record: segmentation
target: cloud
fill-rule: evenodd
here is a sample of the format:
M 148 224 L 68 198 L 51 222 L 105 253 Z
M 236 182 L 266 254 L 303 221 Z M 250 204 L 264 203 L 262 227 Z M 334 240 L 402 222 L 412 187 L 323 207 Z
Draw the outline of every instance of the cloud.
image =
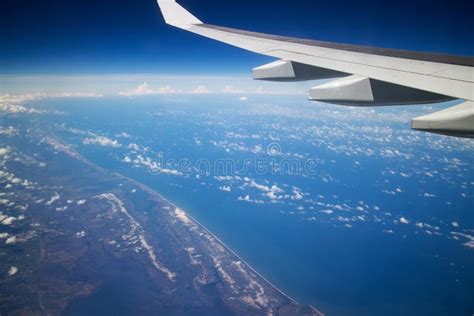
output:
M 15 217 L 10 217 L 12 216 L 5 218 L 1 223 L 4 225 L 8 226 L 12 224 L 13 222 L 17 220 L 17 218 Z
M 15 244 L 17 240 L 15 236 L 11 236 L 13 237 L 9 237 L 5 242 L 5 244 Z
M 105 147 L 111 147 L 116 148 L 121 147 L 121 145 L 117 140 L 113 140 L 107 137 L 103 136 L 95 136 L 97 137 L 90 138 L 86 138 L 83 140 L 83 144 L 88 145 L 97 145 Z
M 11 151 L 10 147 L 0 147 L 0 156 L 4 156 L 11 152 Z
M 60 195 L 57 193 L 55 193 L 50 199 L 47 203 L 46 201 L 46 205 L 51 205 L 56 201 L 60 199 Z
M 244 90 L 235 87 L 231 85 L 226 85 L 221 91 L 222 93 L 227 94 L 233 94 L 242 93 L 243 91 Z
M 165 94 L 174 94 L 178 93 L 178 91 L 172 87 L 168 85 L 163 86 L 158 88 L 159 89 L 154 89 L 150 88 L 147 82 L 144 82 L 141 84 L 136 88 L 131 90 L 123 91 L 119 92 L 118 94 L 122 96 L 141 96 L 146 95 Z
M 163 168 L 160 163 L 160 162 L 155 161 L 148 157 L 143 157 L 142 155 L 138 155 L 135 159 L 131 160 L 130 157 L 126 156 L 122 161 L 128 163 L 132 163 L 137 166 L 141 165 L 142 166 L 146 167 L 149 171 L 153 173 L 157 173 L 169 175 L 179 176 L 184 175 L 179 171 L 175 169 Z
M 192 93 L 197 94 L 209 94 L 210 92 L 208 88 L 206 88 L 208 87 L 204 85 L 201 85 L 197 86 L 197 87 L 193 89 Z
M 293 194 L 291 198 L 293 200 L 299 200 L 303 199 L 303 195 L 299 189 L 295 187 L 293 189 Z
M 19 131 L 11 126 L 10 126 L 6 128 L 1 128 L 0 126 L 0 135 L 9 136 L 9 137 L 12 136 L 16 135 L 18 132 Z
M 452 235 L 456 237 L 457 236 L 463 237 L 467 239 L 468 241 L 463 244 L 463 245 L 467 247 L 472 248 L 474 249 L 474 236 L 466 234 L 454 232 L 451 232 Z
M 248 185 L 251 187 L 255 188 L 263 192 L 265 196 L 272 200 L 276 200 L 284 198 L 283 197 L 278 195 L 278 193 L 280 193 L 285 192 L 280 188 L 276 185 L 268 186 L 259 184 L 252 180 Z
M 239 100 L 243 102 L 248 101 L 248 97 L 244 96 L 240 97 Z
M 219 190 L 226 192 L 231 192 L 231 187 L 229 186 L 222 186 L 218 188 L 221 189 Z
M 116 137 L 126 138 L 130 138 L 131 137 L 128 133 L 124 132 L 117 134 Z
M 129 149 L 131 149 L 135 151 L 139 151 L 139 145 L 138 145 L 135 143 L 131 143 L 126 147 Z
M 251 203 L 261 204 L 265 203 L 263 201 L 259 200 L 255 200 L 251 199 L 249 195 L 244 195 L 246 196 L 242 196 L 238 197 L 238 201 L 243 201 Z
M 8 275 L 11 276 L 15 275 L 18 271 L 18 268 L 14 266 L 11 266 L 8 272 Z
M 321 210 L 320 212 L 330 215 L 331 214 L 333 214 L 333 211 L 331 210 Z
M 400 223 L 405 224 L 409 224 L 410 222 L 409 220 L 404 217 L 401 217 L 399 220 Z
M 43 114 L 49 112 L 44 110 L 39 110 L 35 108 L 31 107 L 26 107 L 22 104 L 26 101 L 38 100 L 43 99 L 50 98 L 73 97 L 102 97 L 103 95 L 93 93 L 71 92 L 64 93 L 35 93 L 19 95 L 10 95 L 8 94 L 0 95 L 0 112 L 3 112 L 13 114 Z

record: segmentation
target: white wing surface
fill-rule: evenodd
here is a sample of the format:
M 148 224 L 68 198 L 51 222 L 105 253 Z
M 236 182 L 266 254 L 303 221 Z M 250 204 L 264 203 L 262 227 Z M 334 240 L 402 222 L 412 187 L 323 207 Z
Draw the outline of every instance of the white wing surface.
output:
M 291 38 L 239 30 L 206 24 L 202 22 L 173 0 L 157 0 L 166 22 L 170 25 L 222 42 L 247 50 L 279 59 L 278 61 L 252 69 L 254 78 L 259 80 L 292 81 L 335 78 L 334 80 L 311 89 L 310 100 L 356 106 L 369 106 L 434 103 L 454 99 L 464 100 L 464 104 L 412 120 L 412 128 L 456 136 L 474 137 L 474 58 L 360 46 Z

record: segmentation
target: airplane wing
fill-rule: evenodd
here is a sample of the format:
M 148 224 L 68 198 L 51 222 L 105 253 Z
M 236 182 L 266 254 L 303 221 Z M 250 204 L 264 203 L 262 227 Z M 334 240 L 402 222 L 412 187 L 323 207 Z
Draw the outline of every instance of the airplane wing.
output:
M 310 89 L 310 100 L 354 106 L 373 106 L 433 103 L 456 99 L 465 101 L 460 104 L 444 110 L 413 119 L 412 124 L 413 129 L 464 137 L 474 137 L 474 58 L 379 48 L 300 39 L 264 34 L 205 24 L 173 0 L 157 0 L 165 20 L 167 24 L 222 42 L 257 53 L 277 58 L 277 61 L 253 69 L 253 78 L 259 80 L 284 81 L 296 81 L 320 79 L 333 79 L 333 80 Z

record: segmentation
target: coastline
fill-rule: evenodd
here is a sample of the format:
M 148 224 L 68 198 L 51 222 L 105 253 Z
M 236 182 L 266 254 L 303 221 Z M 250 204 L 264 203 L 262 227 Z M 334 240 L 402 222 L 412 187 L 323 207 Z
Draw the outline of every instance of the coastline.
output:
M 266 283 L 278 293 L 285 298 L 292 304 L 301 305 L 300 302 L 286 293 L 267 279 L 240 256 L 229 246 L 213 233 L 198 221 L 198 220 L 176 204 L 165 197 L 159 192 L 148 186 L 136 180 L 116 172 L 112 172 L 95 164 L 86 158 L 81 154 L 71 145 L 65 142 L 59 137 L 55 135 L 50 131 L 49 131 L 54 141 L 60 144 L 64 148 L 61 148 L 65 153 L 73 158 L 85 163 L 91 167 L 102 173 L 111 175 L 134 184 L 135 185 L 144 191 L 159 198 L 167 203 L 174 208 L 178 208 L 184 212 L 193 222 L 196 225 L 205 232 L 214 238 L 223 248 L 240 261 L 252 272 L 259 278 Z M 324 316 L 324 314 L 312 305 L 307 304 L 319 314 Z

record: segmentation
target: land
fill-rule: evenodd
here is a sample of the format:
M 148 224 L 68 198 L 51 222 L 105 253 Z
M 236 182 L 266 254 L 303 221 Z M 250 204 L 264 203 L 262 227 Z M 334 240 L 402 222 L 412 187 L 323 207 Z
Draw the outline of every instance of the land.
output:
M 157 314 L 176 315 L 323 315 L 314 307 L 300 304 L 269 283 L 226 245 L 188 214 L 150 188 L 133 180 L 96 166 L 37 121 L 18 118 L 8 122 L 14 132 L 7 136 L 0 136 L 0 183 L 0 315 L 85 315 L 124 314 L 143 315 Z

